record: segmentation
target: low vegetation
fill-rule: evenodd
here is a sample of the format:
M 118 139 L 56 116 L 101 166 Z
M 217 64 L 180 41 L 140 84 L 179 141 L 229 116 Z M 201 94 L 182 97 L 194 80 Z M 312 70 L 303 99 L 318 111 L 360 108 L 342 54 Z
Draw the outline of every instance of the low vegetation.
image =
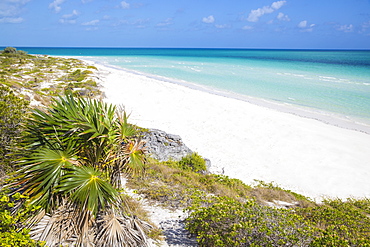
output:
M 20 144 L 19 146 L 21 132 L 23 131 L 22 124 L 25 122 L 28 110 L 28 102 L 19 96 L 15 95 L 13 91 L 4 85 L 0 85 L 0 178 L 4 176 L 8 172 L 12 171 L 12 167 L 14 166 L 17 155 L 19 152 Z
M 329 199 L 320 203 L 271 183 L 258 181 L 252 186 L 227 176 L 208 173 L 204 159 L 196 152 L 178 161 L 159 162 L 145 156 L 145 145 L 140 138 L 142 129 L 128 122 L 128 117 L 122 109 L 85 96 L 99 98 L 101 94 L 96 83 L 92 81 L 91 73 L 93 69 L 74 59 L 62 59 L 43 56 L 32 56 L 10 47 L 1 52 L 0 92 L 0 171 L 7 174 L 7 181 L 0 183 L 0 246 L 48 246 L 74 244 L 81 246 L 92 244 L 99 246 L 147 246 L 147 237 L 158 238 L 160 230 L 152 226 L 146 212 L 141 208 L 139 203 L 124 192 L 127 187 L 149 200 L 173 209 L 182 209 L 187 213 L 186 226 L 190 233 L 196 237 L 200 246 L 370 246 L 370 199 Z M 23 99 L 22 93 L 28 94 L 28 100 L 35 100 L 39 97 L 42 107 L 30 110 L 27 100 Z M 121 183 L 124 176 L 127 180 L 126 187 Z M 82 92 L 88 90 L 88 95 Z
M 370 246 L 370 236 L 369 229 L 370 221 L 368 211 L 370 204 L 369 200 L 350 200 L 345 202 L 340 200 L 330 200 L 323 203 L 306 208 L 298 208 L 289 209 L 275 208 L 261 205 L 255 202 L 252 198 L 243 203 L 226 197 L 212 197 L 207 200 L 201 200 L 201 202 L 189 208 L 191 213 L 187 220 L 187 227 L 191 233 L 196 235 L 200 246 L 318 246 Z M 362 209 L 356 206 L 360 202 L 366 209 Z
M 0 246 L 7 247 L 15 247 L 13 246 L 22 247 L 38 247 L 43 246 L 46 244 L 43 242 L 32 240 L 29 234 L 29 229 L 24 228 L 20 230 L 19 226 L 20 222 L 25 222 L 25 215 L 33 211 L 32 207 L 25 208 L 17 213 L 12 213 L 11 210 L 14 206 L 14 200 L 18 200 L 25 197 L 18 193 L 10 197 L 3 192 L 0 192 Z
M 215 197 L 213 196 L 208 199 L 200 201 L 194 206 L 190 208 L 192 212 L 187 219 L 187 227 L 191 233 L 196 234 L 200 246 L 307 246 L 312 240 L 312 227 L 301 217 L 285 209 L 278 209 L 258 204 L 252 199 L 242 202 L 226 197 Z
M 321 203 L 316 203 L 308 198 L 277 186 L 259 181 L 256 186 L 249 186 L 237 179 L 233 179 L 223 175 L 207 174 L 192 171 L 188 168 L 183 168 L 182 162 L 171 161 L 162 162 L 150 161 L 144 175 L 131 179 L 128 185 L 138 193 L 145 195 L 147 199 L 162 203 L 165 207 L 178 208 L 183 208 L 189 215 L 186 221 L 187 228 L 198 240 L 199 246 L 344 246 L 370 246 L 370 199 L 357 200 L 349 199 L 345 201 L 337 199 L 333 200 L 326 200 Z
M 31 102 L 31 105 L 46 105 L 50 104 L 52 98 L 59 95 L 70 94 L 96 98 L 100 98 L 102 94 L 96 81 L 92 76 L 94 71 L 96 71 L 96 67 L 88 65 L 77 59 L 52 57 L 41 55 L 30 55 L 25 52 L 12 47 L 6 47 L 0 54 L 0 83 L 9 87 L 15 92 L 25 95 L 25 98 Z

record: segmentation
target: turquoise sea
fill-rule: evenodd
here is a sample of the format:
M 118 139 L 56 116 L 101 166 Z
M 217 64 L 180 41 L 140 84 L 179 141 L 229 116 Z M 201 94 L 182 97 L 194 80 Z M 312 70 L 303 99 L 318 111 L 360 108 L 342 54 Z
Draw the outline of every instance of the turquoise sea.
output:
M 148 75 L 183 83 L 193 83 L 214 92 L 224 92 L 228 95 L 246 96 L 283 106 L 287 106 L 324 116 L 328 116 L 351 122 L 370 126 L 370 51 L 351 50 L 267 50 L 245 49 L 193 49 L 129 48 L 40 48 L 16 47 L 31 54 L 42 54 L 62 56 L 80 56 L 103 64 L 116 66 Z

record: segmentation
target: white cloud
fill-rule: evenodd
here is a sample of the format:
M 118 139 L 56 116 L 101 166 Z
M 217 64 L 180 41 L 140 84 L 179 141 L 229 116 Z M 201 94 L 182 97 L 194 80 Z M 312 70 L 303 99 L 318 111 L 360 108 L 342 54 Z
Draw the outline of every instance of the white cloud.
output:
M 216 24 L 215 27 L 219 29 L 222 29 L 229 28 L 229 25 L 225 24 L 221 25 L 220 24 Z
M 301 21 L 298 25 L 299 28 L 303 28 L 307 27 L 307 20 L 303 20 L 305 21 Z
M 365 21 L 362 25 L 362 27 L 367 29 L 368 28 L 370 27 L 370 21 L 366 22 Z
M 309 26 L 307 20 L 303 20 L 305 21 L 301 21 L 297 26 L 301 29 L 301 32 L 312 32 L 314 27 L 317 25 L 315 24 L 310 24 Z
M 58 21 L 63 24 L 76 24 L 76 20 L 61 19 Z
M 214 23 L 215 19 L 213 16 L 214 15 L 209 15 L 211 16 L 205 17 L 202 19 L 202 22 L 207 23 Z
M 123 9 L 129 9 L 130 8 L 130 4 L 125 1 L 122 1 L 120 4 Z
M 366 22 L 364 22 L 361 27 L 363 28 L 358 32 L 361 33 L 367 33 L 369 28 L 370 28 L 370 21 Z
M 61 11 L 61 7 L 59 6 L 66 0 L 54 0 L 53 2 L 49 4 L 49 8 L 54 9 L 55 12 L 57 13 Z
M 248 21 L 252 22 L 256 22 L 260 19 L 259 18 L 266 14 L 268 14 L 272 13 L 276 10 L 280 9 L 284 4 L 285 6 L 286 1 L 279 1 L 271 3 L 271 6 L 264 6 L 264 7 L 253 10 L 252 9 L 247 18 Z
M 284 4 L 285 6 L 286 1 L 278 1 L 273 3 L 272 3 L 271 7 L 277 10 L 278 9 L 280 9 Z
M 23 5 L 32 0 L 2 0 L 1 2 L 2 4 L 17 5 Z
M 5 18 L 0 18 L 0 23 L 10 23 L 14 24 L 23 22 L 23 18 L 19 17 L 15 18 L 11 17 L 3 17 Z
M 345 32 L 353 32 L 353 30 L 354 26 L 351 24 L 349 25 L 342 25 L 337 27 L 337 30 Z
M 97 27 L 93 26 L 95 27 L 89 27 L 85 29 L 88 31 L 93 31 L 98 30 L 98 27 Z
M 249 30 L 254 29 L 252 28 L 254 27 L 250 26 L 247 25 L 241 28 L 244 30 Z
M 286 15 L 280 12 L 277 17 L 278 20 L 285 21 L 290 21 L 290 17 L 289 19 L 288 15 Z
M 167 19 L 157 24 L 156 26 L 161 27 L 169 26 L 170 25 L 174 23 L 172 21 L 174 20 L 171 18 L 167 18 Z
M 0 4 L 0 16 L 4 16 L 2 17 L 9 16 L 13 16 L 17 14 L 18 14 L 19 11 L 18 10 L 15 6 L 11 6 L 3 4 Z
M 265 6 L 265 7 L 254 10 L 251 11 L 248 16 L 247 20 L 251 22 L 257 22 L 261 16 L 266 15 L 264 14 L 272 13 L 274 10 L 271 8 L 267 6 Z
M 95 20 L 94 20 L 87 22 L 82 23 L 81 25 L 89 26 L 93 26 L 100 22 L 101 21 L 97 19 Z
M 2 23 L 18 23 L 23 22 L 23 18 L 19 16 L 21 13 L 25 4 L 31 0 L 3 0 L 1 1 L 0 2 L 0 19 Z
M 7 0 L 3 1 L 6 2 L 18 4 L 24 4 L 30 1 L 31 0 Z
M 147 28 L 148 24 L 150 21 L 150 19 L 148 18 L 144 19 L 138 19 L 134 21 L 130 22 L 126 20 L 120 20 L 118 24 L 119 25 L 123 24 L 133 26 L 131 27 L 140 28 Z
M 68 19 L 76 17 L 80 14 L 79 13 L 77 10 L 73 10 L 71 14 L 66 14 L 61 17 L 67 19 Z
M 58 21 L 61 23 L 66 24 L 64 23 L 69 24 L 74 24 L 76 23 L 76 19 L 79 15 L 80 14 L 77 10 L 73 10 L 71 14 L 67 14 L 63 15 L 61 19 Z

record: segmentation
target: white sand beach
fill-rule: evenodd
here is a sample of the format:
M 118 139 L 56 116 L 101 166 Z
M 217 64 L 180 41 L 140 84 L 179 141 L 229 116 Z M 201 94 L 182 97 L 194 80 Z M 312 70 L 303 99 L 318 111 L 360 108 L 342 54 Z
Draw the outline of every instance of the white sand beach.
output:
M 255 180 L 262 180 L 266 182 L 273 182 L 282 187 L 319 200 L 325 197 L 370 197 L 370 135 L 365 133 L 334 126 L 312 119 L 302 117 L 235 99 L 221 96 L 194 89 L 184 86 L 151 78 L 144 75 L 95 64 L 99 69 L 99 77 L 102 81 L 107 102 L 124 105 L 126 110 L 131 113 L 130 122 L 146 128 L 157 128 L 172 134 L 180 135 L 187 146 L 204 157 L 210 159 L 212 165 L 211 172 L 222 173 L 231 177 L 240 179 L 249 185 Z

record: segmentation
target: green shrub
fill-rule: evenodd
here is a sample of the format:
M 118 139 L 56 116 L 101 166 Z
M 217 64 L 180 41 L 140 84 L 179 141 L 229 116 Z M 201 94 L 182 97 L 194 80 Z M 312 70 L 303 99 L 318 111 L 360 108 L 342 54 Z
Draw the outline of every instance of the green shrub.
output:
M 31 239 L 29 234 L 29 230 L 24 228 L 22 229 L 18 229 L 17 225 L 22 224 L 24 213 L 27 213 L 27 210 L 22 213 L 19 213 L 13 216 L 8 209 L 13 206 L 12 200 L 20 199 L 20 194 L 15 194 L 11 199 L 3 193 L 0 193 L 0 246 L 7 247 L 13 247 L 15 246 L 20 247 L 24 246 L 25 247 L 29 247 L 44 246 L 44 244 Z
M 27 52 L 22 50 L 17 50 L 16 48 L 12 47 L 7 47 L 1 52 L 4 54 L 11 55 L 15 55 L 22 56 L 27 55 Z
M 28 107 L 28 102 L 16 95 L 7 86 L 0 85 L 0 177 L 2 170 L 9 171 L 15 159 L 14 156 L 18 148 L 18 144 L 22 129 L 21 125 L 25 120 Z
M 87 69 L 91 69 L 98 70 L 96 66 L 89 65 L 88 67 L 87 65 Z
M 311 199 L 302 195 L 286 189 L 284 189 L 273 183 L 267 183 L 263 181 L 256 180 L 254 181 L 258 183 L 254 187 L 252 194 L 255 199 L 259 202 L 263 204 L 266 202 L 282 201 L 290 203 L 295 206 L 303 207 L 307 207 L 316 205 Z
M 182 158 L 178 163 L 178 165 L 181 169 L 189 171 L 189 170 L 195 172 L 203 172 L 207 169 L 205 160 L 198 154 L 196 153 L 192 153 Z
M 3 53 L 15 53 L 13 54 L 17 53 L 17 49 L 13 47 L 6 47 L 3 51 Z
M 282 209 L 276 209 L 259 205 L 254 200 L 249 200 L 244 203 L 225 197 L 219 197 L 207 201 L 202 208 L 197 203 L 194 207 L 188 208 L 192 211 L 186 222 L 187 229 L 192 233 L 196 235 L 198 240 L 199 246 L 293 246 L 307 246 L 312 240 L 314 235 L 315 229 L 308 224 L 302 217 L 290 210 Z
M 320 230 L 320 235 L 315 238 L 315 240 L 312 244 L 312 246 L 370 246 L 370 219 L 369 215 L 370 207 L 370 199 L 357 200 L 349 199 L 345 202 L 339 199 L 334 200 L 326 200 L 320 205 L 303 209 L 296 208 L 296 212 L 317 226 Z

